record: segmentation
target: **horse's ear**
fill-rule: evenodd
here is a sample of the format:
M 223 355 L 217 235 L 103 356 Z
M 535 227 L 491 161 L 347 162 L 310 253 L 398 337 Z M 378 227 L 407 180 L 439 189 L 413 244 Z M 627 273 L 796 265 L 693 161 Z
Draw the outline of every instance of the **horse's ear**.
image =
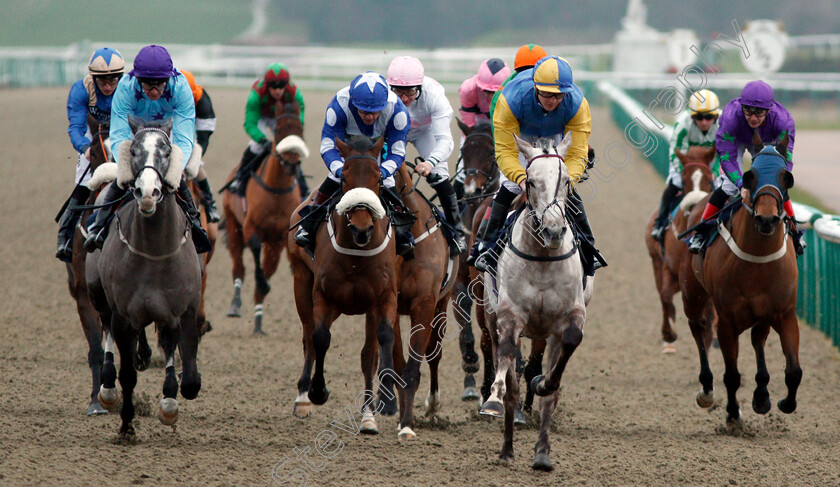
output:
M 791 172 L 784 168 L 780 168 L 777 175 L 777 180 L 780 186 L 787 190 L 788 190 L 794 186 L 794 178 Z
M 457 117 L 455 117 L 457 123 L 460 129 L 464 135 L 469 135 L 469 134 L 471 130 L 468 126 Z
M 385 138 L 383 134 L 376 142 L 372 148 L 371 149 L 371 153 L 378 156 L 381 152 L 383 145 L 384 147 Z
M 171 131 L 173 126 L 173 119 L 170 117 L 165 120 L 161 126 L 161 129 L 167 133 L 168 135 Z
M 760 152 L 764 148 L 764 144 L 760 136 L 757 127 L 754 131 L 752 138 L 753 149 L 756 154 Z
M 789 134 L 786 133 L 782 140 L 777 143 L 775 147 L 777 151 L 782 157 L 787 158 L 787 148 L 790 141 Z
M 98 128 L 98 122 L 92 115 L 88 114 L 87 119 L 87 124 L 91 134 L 94 134 L 99 131 Z
M 557 151 L 561 156 L 565 157 L 572 144 L 572 137 L 570 133 L 566 134 L 560 142 L 556 147 Z
M 708 165 L 715 159 L 716 153 L 716 148 L 714 144 L 713 146 L 708 149 L 704 154 L 703 158 L 705 163 Z
M 345 158 L 350 155 L 350 146 L 338 137 L 335 137 L 335 144 L 339 151 L 342 157 Z
M 527 154 L 527 151 L 534 149 L 528 142 L 521 138 L 517 134 L 513 134 L 515 142 L 519 151 Z
M 750 170 L 743 174 L 743 178 L 742 183 L 744 188 L 748 189 L 752 193 L 755 189 L 756 184 L 757 186 L 758 176 L 754 170 L 750 168 Z
M 143 128 L 143 120 L 138 117 L 132 115 L 128 115 L 128 120 L 129 126 L 133 134 L 136 134 L 139 130 Z

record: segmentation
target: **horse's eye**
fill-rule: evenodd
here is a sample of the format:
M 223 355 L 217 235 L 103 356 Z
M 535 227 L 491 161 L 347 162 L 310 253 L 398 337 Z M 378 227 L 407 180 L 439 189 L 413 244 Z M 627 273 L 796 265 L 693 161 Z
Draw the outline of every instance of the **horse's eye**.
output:
M 130 148 L 130 154 L 131 156 L 135 156 L 136 154 L 134 148 L 132 148 L 134 147 Z

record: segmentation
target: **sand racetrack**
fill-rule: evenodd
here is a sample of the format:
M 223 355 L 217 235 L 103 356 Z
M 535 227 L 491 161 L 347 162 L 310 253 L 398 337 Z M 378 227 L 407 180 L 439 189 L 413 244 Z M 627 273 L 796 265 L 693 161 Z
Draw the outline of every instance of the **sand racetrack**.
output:
M 601 166 L 603 178 L 582 194 L 599 243 L 611 265 L 598 273 L 595 297 L 589 307 L 584 340 L 566 370 L 551 440 L 555 472 L 538 474 L 529 469 L 537 430 L 530 426 L 515 432 L 516 461 L 509 467 L 496 462 L 502 439 L 502 422 L 477 417 L 475 402 L 461 402 L 462 378 L 457 341 L 447 342 L 441 367 L 443 408 L 437 421 L 419 423 L 417 440 L 401 444 L 396 437 L 396 417 L 381 418 L 378 437 L 355 436 L 329 426 L 332 420 L 342 421 L 363 383 L 358 361 L 364 331 L 361 317 L 342 317 L 335 323 L 325 370 L 331 399 L 305 421 L 291 415 L 302 363 L 299 326 L 291 291 L 291 273 L 284 257 L 266 302 L 265 337 L 251 336 L 253 265 L 248 255 L 242 319 L 225 317 L 232 293 L 229 257 L 221 240 L 208 272 L 207 313 L 215 329 L 201 341 L 198 364 L 204 384 L 196 401 L 181 400 L 181 417 L 174 432 L 151 414 L 136 418 L 137 442 L 128 446 L 117 441 L 118 415 L 85 417 L 90 383 L 86 343 L 66 284 L 65 265 L 53 258 L 57 226 L 51 219 L 72 189 L 75 156 L 66 133 L 66 88 L 0 90 L 0 166 L 5 175 L 0 186 L 0 266 L 4 282 L 0 308 L 0 485 L 271 485 L 274 466 L 281 463 L 278 474 L 305 473 L 311 485 L 617 485 L 840 485 L 840 354 L 823 335 L 802 324 L 800 356 L 804 373 L 795 414 L 783 416 L 774 405 L 785 394 L 783 358 L 776 333 L 768 339 L 769 388 L 774 407 L 767 416 L 755 415 L 750 406 L 756 364 L 748 338 L 742 335 L 741 352 L 743 431 L 732 435 L 725 430 L 723 364 L 718 350 L 711 353 L 717 404 L 708 412 L 695 404 L 700 366 L 685 318 L 678 311 L 676 356 L 660 354 L 659 306 L 642 237 L 644 225 L 659 198 L 662 182 L 635 152 L 625 168 Z M 242 124 L 245 90 L 210 89 L 219 121 L 206 160 L 214 189 L 219 187 L 247 144 Z M 328 93 L 307 93 L 307 140 L 314 155 L 305 162 L 315 187 L 326 173 L 316 149 Z M 163 380 L 159 349 L 154 352 L 158 365 L 140 373 L 136 393 L 156 408 Z M 603 109 L 594 109 L 591 144 L 599 149 L 624 138 Z M 313 452 L 316 436 L 327 428 L 335 431 L 344 448 L 326 461 Z M 424 366 L 417 406 L 420 418 L 428 385 L 428 369 Z M 308 447 L 313 463 L 307 468 L 294 455 Z

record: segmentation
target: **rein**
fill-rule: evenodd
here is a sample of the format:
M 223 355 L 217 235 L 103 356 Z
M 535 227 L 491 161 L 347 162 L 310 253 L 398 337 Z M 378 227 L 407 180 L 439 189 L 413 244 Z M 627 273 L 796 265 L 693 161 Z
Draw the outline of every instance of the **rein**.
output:
M 781 247 L 775 252 L 771 254 L 763 256 L 757 256 L 748 253 L 742 250 L 728 230 L 722 223 L 718 223 L 718 229 L 722 238 L 723 238 L 730 250 L 740 259 L 748 262 L 761 264 L 771 262 L 781 258 L 787 253 L 787 243 L 788 233 L 785 232 Z
M 132 246 L 123 232 L 121 226 L 121 220 L 117 214 L 116 217 L 116 222 L 120 241 L 124 243 L 130 252 L 134 254 L 149 260 L 156 261 L 164 260 L 178 254 L 185 243 L 187 238 L 187 234 L 191 231 L 191 227 L 187 223 L 184 234 L 175 250 L 166 254 L 160 255 L 154 255 L 143 252 Z
M 385 238 L 381 244 L 375 248 L 366 250 L 355 249 L 351 249 L 340 246 L 336 240 L 333 225 L 332 214 L 330 214 L 327 221 L 327 227 L 329 238 L 334 250 L 339 254 L 346 255 L 364 257 L 373 257 L 384 251 L 393 235 L 393 226 L 389 222 L 388 231 Z
M 506 248 L 510 248 L 513 254 L 525 260 L 539 262 L 554 262 L 566 260 L 573 256 L 578 251 L 579 247 L 578 240 L 573 237 L 573 245 L 572 249 L 564 254 L 553 256 L 537 256 L 524 253 L 514 245 L 512 230 L 514 225 L 511 225 L 509 232 L 509 242 Z

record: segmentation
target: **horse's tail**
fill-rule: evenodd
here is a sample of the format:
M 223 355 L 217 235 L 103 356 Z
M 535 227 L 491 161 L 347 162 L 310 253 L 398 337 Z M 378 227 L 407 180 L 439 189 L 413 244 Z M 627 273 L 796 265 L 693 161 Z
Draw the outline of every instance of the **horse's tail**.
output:
M 117 179 L 117 164 L 112 162 L 108 162 L 100 165 L 94 172 L 87 184 L 87 187 L 92 191 L 97 191 L 100 187 Z

